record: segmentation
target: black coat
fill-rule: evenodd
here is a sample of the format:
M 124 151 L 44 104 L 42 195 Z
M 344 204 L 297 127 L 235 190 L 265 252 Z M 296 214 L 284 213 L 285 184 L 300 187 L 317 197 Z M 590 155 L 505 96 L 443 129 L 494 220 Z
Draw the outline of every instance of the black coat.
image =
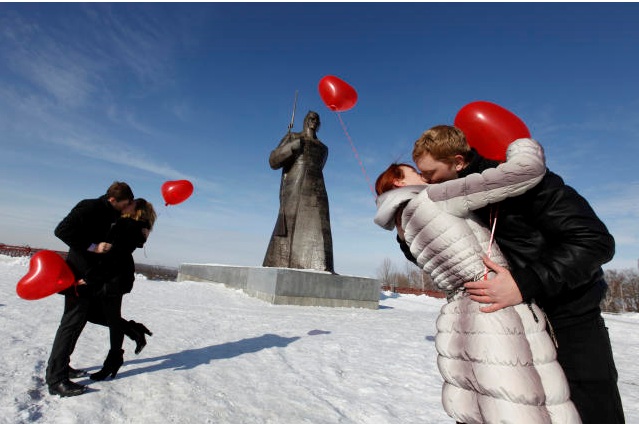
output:
M 146 221 L 137 221 L 131 218 L 119 218 L 105 240 L 113 245 L 108 252 L 102 255 L 99 261 L 87 274 L 87 283 L 100 286 L 99 295 L 122 295 L 128 293 L 132 290 L 134 280 L 135 266 L 132 254 L 135 249 L 143 246 L 146 240 L 142 230 L 150 227 Z
M 121 214 L 108 201 L 105 195 L 95 199 L 87 199 L 80 201 L 58 225 L 53 233 L 70 247 L 66 261 L 77 279 L 83 279 L 89 270 L 99 262 L 101 255 L 87 250 L 91 245 L 106 241 L 108 232 Z
M 596 215 L 586 200 L 572 188 L 566 185 L 558 175 L 548 171 L 540 183 L 530 190 L 518 196 L 502 201 L 497 208 L 497 219 L 495 238 L 502 252 L 508 258 L 511 273 L 525 301 L 533 299 L 543 308 L 554 326 L 558 328 L 570 324 L 582 316 L 599 312 L 599 304 L 605 295 L 607 287 L 601 266 L 612 259 L 615 249 L 614 240 L 603 223 Z M 474 155 L 469 164 L 458 176 L 462 177 L 497 166 L 498 162 L 485 159 L 474 151 Z M 474 212 L 490 228 L 491 207 L 494 214 L 496 205 L 489 205 Z M 408 258 L 411 254 L 402 249 Z

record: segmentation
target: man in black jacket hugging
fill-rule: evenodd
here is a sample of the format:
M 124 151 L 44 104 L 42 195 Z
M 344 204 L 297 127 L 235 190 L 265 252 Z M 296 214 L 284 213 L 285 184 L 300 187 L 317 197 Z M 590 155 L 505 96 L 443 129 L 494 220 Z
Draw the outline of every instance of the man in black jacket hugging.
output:
M 87 199 L 80 201 L 60 223 L 55 230 L 54 234 L 69 246 L 67 261 L 77 280 L 83 279 L 88 271 L 98 263 L 101 254 L 109 250 L 110 245 L 104 241 L 111 227 L 119 217 L 121 212 L 134 198 L 131 188 L 124 182 L 114 182 L 108 189 L 106 194 L 96 199 Z M 96 288 L 89 285 L 72 286 L 61 293 L 65 295 L 65 305 L 63 315 L 53 343 L 46 372 L 46 381 L 50 393 L 62 396 L 74 396 L 86 392 L 86 386 L 70 382 L 69 377 L 77 377 L 85 373 L 74 370 L 69 366 L 70 358 L 80 334 L 85 326 L 90 308 L 93 292 Z
M 510 271 L 485 258 L 485 265 L 497 273 L 496 278 L 465 283 L 465 287 L 472 299 L 488 305 L 479 310 L 487 313 L 533 299 L 546 312 L 550 330 L 557 347 L 558 360 L 568 379 L 572 399 L 584 424 L 616 424 L 625 422 L 617 384 L 617 375 L 608 334 L 599 305 L 608 289 L 600 266 L 611 260 L 614 254 L 614 240 L 603 223 L 596 215 L 586 200 L 554 173 L 548 171 L 541 182 L 535 187 L 523 194 L 474 211 L 487 226 L 491 227 L 493 219 L 498 218 L 494 237 L 510 265 Z M 427 130 L 414 144 L 413 159 L 427 183 L 434 184 L 496 167 L 498 162 L 484 158 L 469 146 L 462 131 L 452 126 L 440 125 Z M 398 242 L 407 259 L 415 262 L 407 245 L 398 238 Z

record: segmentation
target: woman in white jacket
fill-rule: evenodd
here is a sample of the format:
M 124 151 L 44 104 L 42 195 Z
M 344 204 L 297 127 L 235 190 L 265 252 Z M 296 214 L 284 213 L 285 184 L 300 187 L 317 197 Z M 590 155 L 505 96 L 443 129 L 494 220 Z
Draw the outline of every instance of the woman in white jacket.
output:
M 413 167 L 405 164 L 393 165 L 378 178 L 376 186 L 378 190 L 376 223 L 389 231 L 395 228 L 408 245 L 418 264 L 447 295 L 448 303 L 442 307 L 437 323 L 436 347 L 438 352 L 438 366 L 443 377 L 442 402 L 447 413 L 459 423 L 472 424 L 581 424 L 578 413 L 570 400 L 568 384 L 562 369 L 556 360 L 556 349 L 546 329 L 545 315 L 535 303 L 512 306 L 490 313 L 479 312 L 480 304 L 472 300 L 462 286 L 466 282 L 490 277 L 481 258 L 491 251 L 491 261 L 505 267 L 509 266 L 495 243 L 491 244 L 491 232 L 473 215 L 472 210 L 518 195 L 535 186 L 543 177 L 546 171 L 543 148 L 533 139 L 520 139 L 510 144 L 507 153 L 507 161 L 496 168 L 436 185 L 427 185 Z M 428 195 L 437 189 L 437 199 L 446 199 L 435 202 Z

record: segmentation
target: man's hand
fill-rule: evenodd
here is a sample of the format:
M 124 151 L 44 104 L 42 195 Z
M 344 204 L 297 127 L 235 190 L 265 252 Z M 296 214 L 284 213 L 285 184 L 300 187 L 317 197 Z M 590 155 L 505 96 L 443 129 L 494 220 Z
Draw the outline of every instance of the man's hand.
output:
M 77 281 L 77 285 L 85 285 L 87 284 L 85 280 L 84 279 L 80 279 Z
M 491 303 L 492 305 L 486 307 L 480 308 L 480 312 L 493 312 L 506 307 L 516 305 L 522 302 L 522 296 L 510 272 L 505 268 L 495 263 L 486 257 L 483 260 L 486 266 L 497 274 L 495 278 L 465 283 L 464 285 L 472 300 L 482 303 Z
M 110 249 L 112 245 L 110 243 L 104 242 L 100 242 L 97 246 L 94 252 L 97 253 L 105 253 Z

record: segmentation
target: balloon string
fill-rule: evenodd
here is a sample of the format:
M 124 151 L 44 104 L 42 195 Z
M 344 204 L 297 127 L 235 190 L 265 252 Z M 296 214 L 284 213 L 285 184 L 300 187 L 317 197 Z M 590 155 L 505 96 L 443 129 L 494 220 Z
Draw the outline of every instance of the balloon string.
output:
M 492 214 L 493 210 L 492 204 L 490 210 L 490 215 L 489 220 L 492 225 L 492 227 L 490 239 L 487 254 L 487 256 L 490 260 L 492 251 L 492 246 L 494 239 L 494 235 L 496 226 L 499 204 L 495 205 L 495 213 L 494 218 Z M 485 264 L 484 276 L 484 280 L 487 280 L 488 268 Z
M 366 173 L 364 166 L 361 159 L 360 159 L 357 151 L 353 142 L 343 121 L 339 112 L 340 111 L 336 111 L 337 116 L 350 143 L 356 158 L 360 165 L 363 173 L 366 179 L 370 189 L 375 199 L 377 199 L 377 196 L 370 182 L 369 178 Z

